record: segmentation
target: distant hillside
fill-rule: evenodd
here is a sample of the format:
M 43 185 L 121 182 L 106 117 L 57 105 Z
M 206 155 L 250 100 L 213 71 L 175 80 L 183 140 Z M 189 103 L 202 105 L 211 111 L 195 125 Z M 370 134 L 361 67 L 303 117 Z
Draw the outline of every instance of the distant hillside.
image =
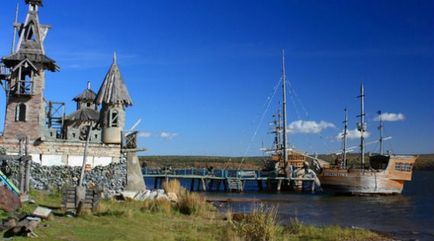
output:
M 250 169 L 260 169 L 263 164 L 264 157 L 246 157 L 243 161 L 243 157 L 234 157 L 212 156 L 140 156 L 139 159 L 142 165 L 142 166 L 155 167 L 165 167 L 188 168 L 188 167 L 205 168 L 211 167 L 218 168 L 222 168 L 235 169 L 239 167 L 241 162 L 243 163 L 243 168 Z
M 163 167 L 184 168 L 192 167 L 201 168 L 213 167 L 216 168 L 224 168 L 235 169 L 239 167 L 243 158 L 241 157 L 208 156 L 140 156 L 139 159 L 143 166 L 154 167 Z M 415 165 L 415 170 L 434 170 L 434 154 L 420 154 Z M 260 169 L 263 165 L 263 161 L 268 157 L 246 157 L 243 161 L 242 167 L 246 169 Z M 319 155 L 318 158 L 332 163 L 336 158 L 336 155 Z M 359 155 L 353 153 L 348 155 L 349 163 L 358 161 Z

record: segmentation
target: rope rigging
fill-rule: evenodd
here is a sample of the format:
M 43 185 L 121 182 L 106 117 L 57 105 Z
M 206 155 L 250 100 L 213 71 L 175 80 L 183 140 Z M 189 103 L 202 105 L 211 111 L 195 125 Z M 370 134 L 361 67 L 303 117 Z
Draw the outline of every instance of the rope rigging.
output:
M 272 95 L 268 97 L 265 105 L 265 109 L 262 114 L 259 122 L 255 129 L 255 130 L 252 136 L 251 137 L 247 147 L 244 153 L 238 169 L 239 171 L 241 168 L 241 167 L 245 160 L 247 153 L 249 152 L 252 145 L 256 137 L 260 127 L 261 127 L 264 119 L 271 105 L 273 99 L 277 92 L 282 81 L 281 77 L 274 87 Z

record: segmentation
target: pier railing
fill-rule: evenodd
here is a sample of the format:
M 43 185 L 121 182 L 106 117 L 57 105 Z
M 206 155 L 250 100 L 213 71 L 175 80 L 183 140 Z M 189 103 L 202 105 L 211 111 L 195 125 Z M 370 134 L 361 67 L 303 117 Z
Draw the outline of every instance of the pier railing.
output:
M 146 167 L 142 169 L 142 173 L 144 177 L 156 177 L 179 178 L 192 178 L 215 179 L 222 179 L 235 178 L 245 180 L 251 180 L 282 179 L 291 180 L 310 181 L 314 181 L 314 178 L 287 177 L 282 177 L 277 175 L 277 173 L 263 172 L 259 170 L 244 170 L 222 169 L 212 169 L 212 170 L 205 168 L 174 168 L 176 169 L 168 168 L 148 168 Z

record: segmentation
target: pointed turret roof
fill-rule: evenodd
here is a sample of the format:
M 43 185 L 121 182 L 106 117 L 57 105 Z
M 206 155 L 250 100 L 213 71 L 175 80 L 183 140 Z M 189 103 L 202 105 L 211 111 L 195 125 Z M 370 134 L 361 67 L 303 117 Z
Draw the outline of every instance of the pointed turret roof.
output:
M 108 72 L 105 77 L 103 82 L 98 92 L 96 99 L 96 104 L 107 104 L 111 105 L 116 104 L 121 104 L 125 106 L 130 106 L 133 104 L 131 98 L 125 85 L 118 66 L 117 64 L 116 53 L 114 53 L 113 62 Z
M 94 102 L 96 97 L 96 93 L 90 88 L 90 82 L 88 82 L 87 87 L 82 93 L 76 96 L 73 100 L 77 102 Z
M 25 23 L 21 25 L 18 25 L 19 39 L 18 45 L 16 50 L 12 54 L 8 56 L 3 58 L 3 63 L 8 67 L 12 67 L 16 65 L 26 59 L 32 62 L 36 67 L 50 70 L 51 71 L 57 71 L 59 68 L 54 60 L 46 56 L 45 53 L 43 43 L 48 32 L 49 26 L 40 24 L 38 14 L 38 6 L 42 6 L 42 0 L 26 0 L 26 2 L 29 6 Z

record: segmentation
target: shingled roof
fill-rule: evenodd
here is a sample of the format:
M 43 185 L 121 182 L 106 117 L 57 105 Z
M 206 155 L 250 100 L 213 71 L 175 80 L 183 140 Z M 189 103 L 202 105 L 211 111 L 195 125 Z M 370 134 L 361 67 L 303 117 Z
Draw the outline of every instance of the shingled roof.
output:
M 96 99 L 96 104 L 106 104 L 110 105 L 117 104 L 121 104 L 125 106 L 130 106 L 133 104 L 131 98 L 125 85 L 118 66 L 116 58 L 116 54 L 114 53 L 113 62 L 98 92 Z
M 90 88 L 90 84 L 88 81 L 88 85 L 86 89 L 80 94 L 75 97 L 74 98 L 73 100 L 77 102 L 92 102 L 94 101 L 96 97 L 96 93 Z
M 84 108 L 76 111 L 67 116 L 66 119 L 68 121 L 77 122 L 81 123 L 82 122 L 92 121 L 97 122 L 99 119 L 99 112 L 91 108 Z

